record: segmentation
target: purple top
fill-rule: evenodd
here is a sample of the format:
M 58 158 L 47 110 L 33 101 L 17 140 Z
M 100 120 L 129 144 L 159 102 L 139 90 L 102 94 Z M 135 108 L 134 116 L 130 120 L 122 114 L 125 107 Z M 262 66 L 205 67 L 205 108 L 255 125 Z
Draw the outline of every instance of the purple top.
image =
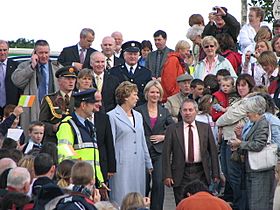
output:
M 150 117 L 151 128 L 154 128 L 155 124 L 157 120 L 157 117 L 153 117 L 155 118 Z

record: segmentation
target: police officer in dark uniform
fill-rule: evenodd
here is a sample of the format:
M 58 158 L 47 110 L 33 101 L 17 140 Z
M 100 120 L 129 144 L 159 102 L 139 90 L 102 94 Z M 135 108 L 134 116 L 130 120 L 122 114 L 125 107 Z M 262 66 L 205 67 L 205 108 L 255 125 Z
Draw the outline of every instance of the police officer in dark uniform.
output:
M 148 69 L 142 66 L 138 65 L 138 61 L 140 54 L 141 45 L 139 42 L 135 41 L 128 41 L 122 45 L 123 52 L 123 56 L 125 61 L 125 63 L 110 69 L 110 73 L 118 78 L 120 83 L 124 81 L 129 81 L 137 85 L 138 89 L 138 94 L 139 100 L 137 104 L 138 105 L 145 104 L 144 89 L 145 87 L 148 82 L 152 79 L 151 76 L 151 71 Z
M 72 92 L 75 86 L 77 76 L 78 72 L 76 68 L 71 66 L 67 66 L 59 69 L 55 74 L 58 81 L 59 89 L 57 92 L 47 95 L 43 98 L 40 110 L 39 120 L 45 124 L 45 131 L 44 142 L 53 142 L 57 144 L 56 132 L 59 124 L 62 119 L 67 115 L 68 115 L 74 111 L 74 99 L 72 96 Z

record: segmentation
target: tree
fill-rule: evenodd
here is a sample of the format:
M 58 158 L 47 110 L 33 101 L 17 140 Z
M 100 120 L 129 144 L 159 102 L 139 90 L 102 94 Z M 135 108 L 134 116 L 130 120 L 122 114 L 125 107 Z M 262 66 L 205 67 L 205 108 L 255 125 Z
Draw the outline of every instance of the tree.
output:
M 24 38 L 20 38 L 15 41 L 8 41 L 10 49 L 11 48 L 32 48 L 30 49 L 34 48 L 34 39 L 30 40 Z
M 265 18 L 264 20 L 268 22 L 272 22 L 274 21 L 273 12 L 273 6 L 274 0 L 251 0 L 251 3 L 248 3 L 249 6 L 257 6 L 262 8 L 263 10 L 264 8 L 265 14 Z

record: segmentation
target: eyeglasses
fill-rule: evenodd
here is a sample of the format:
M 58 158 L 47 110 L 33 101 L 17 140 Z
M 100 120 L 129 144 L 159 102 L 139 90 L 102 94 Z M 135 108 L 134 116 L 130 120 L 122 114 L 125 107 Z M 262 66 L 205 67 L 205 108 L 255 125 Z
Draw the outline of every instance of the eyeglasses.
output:
M 0 49 L 0 53 L 1 51 L 5 52 L 9 50 L 7 49 Z
M 206 48 L 206 49 L 210 47 L 210 48 L 214 48 L 216 46 L 212 45 L 207 45 L 203 47 Z

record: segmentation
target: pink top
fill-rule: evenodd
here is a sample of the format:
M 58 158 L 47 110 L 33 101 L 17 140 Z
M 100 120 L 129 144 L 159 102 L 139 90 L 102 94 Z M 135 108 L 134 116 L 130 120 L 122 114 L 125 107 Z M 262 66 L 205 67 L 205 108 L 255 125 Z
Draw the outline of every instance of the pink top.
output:
M 153 128 L 154 127 L 157 120 L 157 117 L 152 118 L 151 116 L 150 118 L 151 128 Z

